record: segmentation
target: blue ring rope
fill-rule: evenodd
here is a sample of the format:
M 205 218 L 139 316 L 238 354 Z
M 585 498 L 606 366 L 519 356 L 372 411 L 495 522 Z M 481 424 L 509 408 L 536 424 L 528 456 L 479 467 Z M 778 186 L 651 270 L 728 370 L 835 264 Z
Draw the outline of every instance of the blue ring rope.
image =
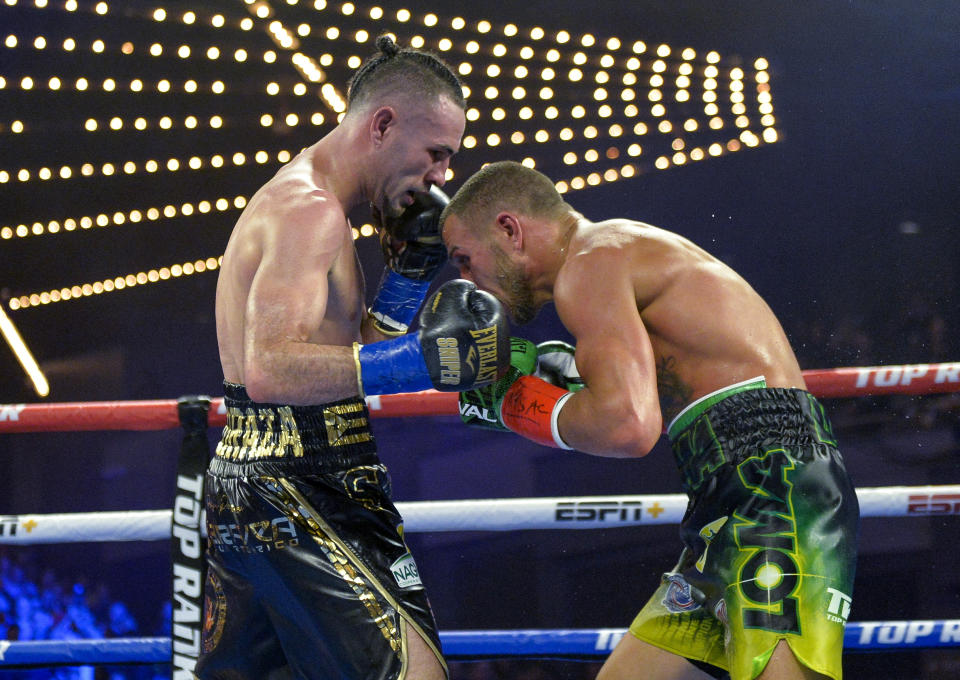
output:
M 557 629 L 450 631 L 440 633 L 445 658 L 450 660 L 498 657 L 600 659 L 607 656 L 625 632 L 624 628 L 605 629 Z M 0 641 L 0 666 L 31 666 L 169 663 L 171 655 L 171 639 L 166 637 L 82 640 Z M 853 652 L 960 647 L 960 619 L 951 620 L 851 622 L 847 624 L 844 639 L 844 649 Z

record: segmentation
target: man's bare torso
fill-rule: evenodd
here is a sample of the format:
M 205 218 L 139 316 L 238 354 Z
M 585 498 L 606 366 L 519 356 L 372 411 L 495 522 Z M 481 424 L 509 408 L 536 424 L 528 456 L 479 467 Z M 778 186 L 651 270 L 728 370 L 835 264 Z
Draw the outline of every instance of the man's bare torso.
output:
M 322 317 L 314 327 L 302 329 L 302 341 L 324 345 L 350 345 L 359 338 L 364 306 L 364 285 L 350 227 L 342 207 L 333 196 L 319 187 L 308 153 L 304 152 L 284 167 L 256 193 L 237 222 L 226 248 L 217 287 L 216 304 L 217 331 L 221 362 L 225 379 L 231 382 L 244 383 L 244 342 L 245 320 L 251 317 L 249 305 L 251 288 L 264 268 L 265 258 L 282 258 L 295 247 L 299 256 L 317 249 L 317 263 L 327 262 L 326 301 L 321 312 Z M 307 296 L 321 294 L 325 291 L 300 290 L 299 294 Z M 300 272 L 289 271 L 285 273 L 295 282 Z
M 713 256 L 679 235 L 646 224 L 624 220 L 613 220 L 580 228 L 570 245 L 571 253 L 578 252 L 588 257 L 591 249 L 616 248 L 619 257 L 628 258 L 627 266 L 643 324 L 649 335 L 656 363 L 658 392 L 664 419 L 669 420 L 693 400 L 730 385 L 762 374 L 771 387 L 804 387 L 802 375 L 794 354 L 778 320 L 765 302 L 743 278 Z

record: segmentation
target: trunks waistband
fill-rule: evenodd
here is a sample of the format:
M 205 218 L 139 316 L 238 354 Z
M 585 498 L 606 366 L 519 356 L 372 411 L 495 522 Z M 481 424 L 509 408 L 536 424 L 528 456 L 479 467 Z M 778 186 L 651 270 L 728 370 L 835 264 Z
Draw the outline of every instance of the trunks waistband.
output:
M 355 462 L 358 454 L 375 453 L 376 449 L 369 423 L 369 412 L 365 402 L 357 397 L 319 405 L 301 406 L 254 402 L 249 398 L 243 385 L 225 382 L 225 404 L 227 412 L 227 422 L 214 456 L 227 461 L 239 463 L 263 461 L 277 462 L 309 458 L 336 458 L 346 464 Z
M 720 389 L 701 397 L 685 407 L 670 423 L 667 429 L 667 434 L 672 442 L 677 435 L 688 427 L 692 422 L 713 405 L 733 394 L 752 389 L 761 389 L 766 388 L 765 377 L 761 375 Z
M 733 392 L 705 407 L 680 430 L 674 426 L 671 432 L 672 448 L 681 476 L 682 485 L 687 494 L 694 493 L 726 463 L 737 464 L 754 455 L 760 455 L 774 448 L 783 448 L 800 460 L 805 460 L 817 446 L 836 447 L 836 441 L 829 421 L 822 406 L 813 395 L 804 390 L 785 388 L 752 388 Z

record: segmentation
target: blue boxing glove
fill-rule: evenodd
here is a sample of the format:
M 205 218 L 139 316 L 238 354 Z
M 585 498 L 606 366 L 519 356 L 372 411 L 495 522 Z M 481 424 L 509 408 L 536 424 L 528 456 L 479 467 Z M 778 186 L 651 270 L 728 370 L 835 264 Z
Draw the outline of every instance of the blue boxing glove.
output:
M 376 328 L 386 335 L 400 335 L 406 332 L 425 298 L 432 281 L 447 261 L 447 252 L 440 236 L 439 227 L 440 214 L 450 200 L 439 187 L 431 186 L 429 191 L 416 194 L 414 202 L 399 217 L 380 220 L 377 214 L 375 220 L 380 221 L 380 243 L 386 267 L 374 302 L 369 311 Z
M 499 301 L 491 294 L 478 290 L 472 282 L 458 279 L 444 283 L 427 302 L 419 317 L 419 328 L 416 333 L 366 345 L 353 343 L 361 395 L 411 392 L 434 388 L 440 391 L 456 391 L 469 390 L 492 383 L 508 368 L 510 360 L 510 346 L 508 321 Z

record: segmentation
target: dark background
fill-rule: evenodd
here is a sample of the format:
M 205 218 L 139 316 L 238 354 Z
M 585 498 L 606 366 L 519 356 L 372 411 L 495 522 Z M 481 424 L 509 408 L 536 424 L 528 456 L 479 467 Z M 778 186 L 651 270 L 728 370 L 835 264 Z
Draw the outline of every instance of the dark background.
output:
M 403 44 L 413 35 L 455 38 L 454 64 L 468 36 L 488 48 L 502 23 L 623 40 L 721 52 L 721 67 L 742 64 L 749 95 L 754 58 L 768 58 L 779 142 L 659 172 L 649 166 L 673 136 L 647 135 L 640 176 L 568 193 L 569 203 L 594 220 L 624 215 L 682 233 L 739 269 L 779 314 L 805 369 L 956 360 L 960 357 L 957 301 L 960 211 L 960 9 L 951 0 L 787 3 L 763 0 L 647 2 L 478 2 L 454 9 L 412 1 L 413 21 L 369 20 L 365 4 L 351 18 L 276 2 L 271 7 L 286 24 L 311 23 L 303 52 L 336 56 L 327 76 L 343 90 L 347 54 L 369 55 L 372 45 L 322 39 L 326 26 L 395 32 Z M 266 96 L 263 83 L 275 79 L 288 90 L 301 79 L 259 23 L 246 33 L 235 26 L 247 14 L 243 4 L 218 0 L 201 7 L 171 2 L 163 24 L 148 19 L 154 5 L 129 1 L 98 17 L 91 2 L 68 14 L 59 1 L 42 10 L 24 2 L 0 7 L 2 34 L 19 36 L 17 47 L 0 47 L 0 170 L 32 169 L 33 180 L 0 183 L 0 227 L 251 194 L 277 170 L 276 162 L 223 169 L 36 180 L 37 168 L 135 160 L 301 149 L 331 126 L 261 127 L 260 114 L 321 111 L 333 118 L 316 94 Z M 51 381 L 50 401 L 152 399 L 221 392 L 213 315 L 215 271 L 46 306 L 11 311 L 9 298 L 221 254 L 238 209 L 0 241 L 0 300 Z M 675 526 L 611 530 L 414 535 L 410 538 L 442 628 L 625 627 L 679 552 Z M 465 429 L 454 418 L 377 419 L 374 427 L 399 500 L 677 492 L 678 486 L 669 451 L 662 443 L 643 460 L 617 461 L 541 448 L 518 438 Z M 0 440 L 0 514 L 161 508 L 171 506 L 179 432 L 4 435 Z M 849 468 L 858 487 L 955 483 L 960 479 L 957 397 L 829 400 Z M 960 617 L 956 518 L 864 519 L 852 620 L 938 619 Z M 1 554 L 40 567 L 52 564 L 66 578 L 102 579 L 135 610 L 143 634 L 152 634 L 167 590 L 168 545 L 163 542 L 4 548 Z M 960 678 L 960 656 L 952 650 L 847 656 L 850 678 Z M 451 192 L 484 161 L 531 156 L 555 180 L 597 169 L 563 165 L 562 153 L 587 148 L 580 136 L 575 141 L 465 149 L 454 159 Z M 7 347 L 0 348 L 0 402 L 39 401 Z M 424 28 L 416 19 L 432 9 L 446 26 L 453 16 L 494 22 L 490 35 Z M 251 51 L 247 63 L 171 56 L 182 43 Z M 548 307 L 522 334 L 537 340 L 567 336 Z M 381 266 L 374 238 L 357 240 L 368 282 L 376 282 Z M 558 86 L 558 106 L 591 105 L 591 87 Z M 225 81 L 227 95 L 183 94 L 182 81 Z M 131 94 L 124 82 L 170 78 L 174 91 Z M 180 122 L 188 115 L 223 115 L 223 128 L 186 130 Z M 89 91 L 46 89 L 49 76 L 90 79 Z M 464 81 L 473 88 L 471 103 L 488 112 L 479 65 Z M 484 115 L 466 134 L 510 130 L 514 119 L 497 124 Z M 105 132 L 103 123 L 115 114 L 126 120 L 123 132 Z M 228 26 L 214 31 L 204 18 L 220 11 Z M 267 66 L 255 56 L 274 48 L 282 58 Z M 136 115 L 152 121 L 147 133 L 129 128 Z M 94 85 L 106 76 L 119 82 L 112 94 Z M 175 19 L 190 8 L 199 15 L 192 27 Z M 144 54 L 153 41 L 165 44 L 163 58 Z M 171 131 L 152 124 L 163 114 L 175 119 Z M 70 54 L 58 47 L 70 35 L 80 46 Z M 89 116 L 102 123 L 97 134 L 82 130 Z M 108 43 L 103 55 L 89 51 L 95 37 Z M 589 671 L 575 667 L 555 671 L 575 678 Z M 18 85 L 25 74 L 38 83 L 27 92 Z M 44 51 L 31 47 L 36 35 L 48 38 Z M 119 51 L 126 40 L 136 45 L 132 56 Z M 24 133 L 10 131 L 14 120 L 24 121 Z

